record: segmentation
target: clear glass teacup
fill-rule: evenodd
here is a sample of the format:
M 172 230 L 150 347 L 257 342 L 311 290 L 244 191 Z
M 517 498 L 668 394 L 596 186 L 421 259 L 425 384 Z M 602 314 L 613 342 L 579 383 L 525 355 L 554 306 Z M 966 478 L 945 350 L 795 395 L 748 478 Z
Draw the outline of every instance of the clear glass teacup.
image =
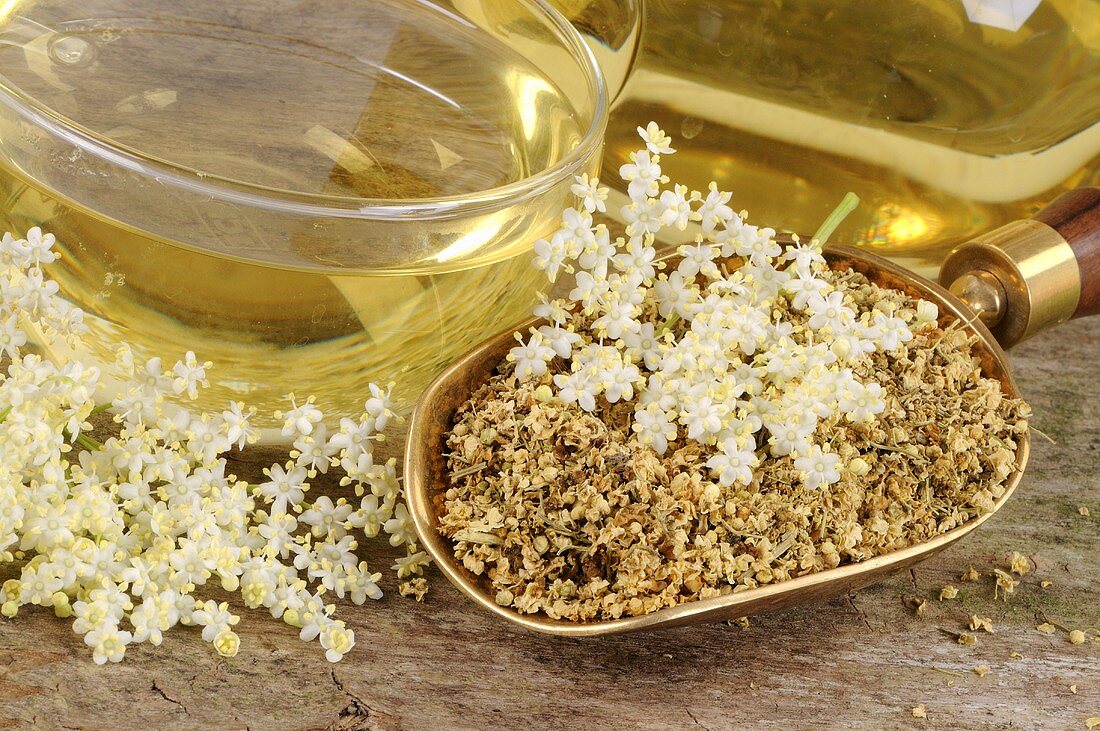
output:
M 528 314 L 542 283 L 528 256 L 532 242 L 556 229 L 575 175 L 596 173 L 608 107 L 603 78 L 578 31 L 542 0 L 335 0 L 313 15 L 303 3 L 272 1 L 242 4 L 122 0 L 5 3 L 0 16 L 0 193 L 4 228 L 17 234 L 34 225 L 56 235 L 63 257 L 48 268 L 67 300 L 87 311 L 93 352 L 78 355 L 110 364 L 117 343 L 128 342 L 139 358 L 160 356 L 170 363 L 188 350 L 215 363 L 202 403 L 220 409 L 230 400 L 244 400 L 265 416 L 284 406 L 286 393 L 315 394 L 321 407 L 335 415 L 360 411 L 369 382 L 397 382 L 396 396 L 410 402 L 436 372 L 472 345 Z

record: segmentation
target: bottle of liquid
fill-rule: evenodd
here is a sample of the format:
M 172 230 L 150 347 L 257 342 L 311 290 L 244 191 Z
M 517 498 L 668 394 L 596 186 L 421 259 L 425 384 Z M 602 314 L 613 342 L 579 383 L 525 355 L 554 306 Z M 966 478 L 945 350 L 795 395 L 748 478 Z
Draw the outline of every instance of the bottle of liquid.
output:
M 638 144 L 634 127 L 654 118 L 675 138 L 680 151 L 662 164 L 673 180 L 701 189 L 712 179 L 734 194 L 733 206 L 749 210 L 751 221 L 804 233 L 812 232 L 847 191 L 857 192 L 863 202 L 834 235 L 835 241 L 864 246 L 930 274 L 954 245 L 979 232 L 1027 216 L 1068 188 L 1100 183 L 1100 3 L 1092 0 L 667 0 L 555 0 L 594 44 L 613 91 L 619 86 L 605 143 L 604 170 L 613 172 Z M 618 33 L 605 27 L 618 17 Z

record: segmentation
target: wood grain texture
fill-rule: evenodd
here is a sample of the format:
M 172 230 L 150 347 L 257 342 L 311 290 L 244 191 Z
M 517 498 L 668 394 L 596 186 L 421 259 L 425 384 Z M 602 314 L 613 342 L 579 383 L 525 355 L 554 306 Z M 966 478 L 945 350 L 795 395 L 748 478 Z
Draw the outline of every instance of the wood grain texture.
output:
M 1063 236 L 1073 249 L 1080 269 L 1082 283 L 1080 300 L 1073 317 L 1081 317 L 1100 313 L 1100 187 L 1082 187 L 1063 194 L 1037 214 L 1034 218 L 1056 229 Z
M 341 606 L 341 615 L 357 632 L 358 647 L 340 664 L 328 665 L 316 643 L 301 643 L 293 630 L 243 608 L 241 654 L 221 660 L 191 627 L 171 631 L 162 647 L 137 646 L 120 666 L 98 667 L 68 624 L 41 610 L 0 622 L 0 728 L 37 729 L 484 729 L 834 729 L 1085 729 L 1085 719 L 1100 714 L 1100 643 L 1070 644 L 1064 633 L 1046 636 L 1033 628 L 1044 620 L 1079 628 L 1100 625 L 1100 529 L 1100 379 L 1100 320 L 1083 320 L 1041 335 L 1012 353 L 1022 390 L 1036 409 L 1035 425 L 1058 442 L 1054 446 L 1037 437 L 1028 474 L 1012 501 L 971 537 L 906 573 L 845 597 L 754 618 L 748 629 L 722 624 L 606 638 L 564 639 L 524 633 L 477 609 L 436 574 L 424 604 L 397 597 L 392 576 L 386 575 L 386 598 L 363 607 Z M 995 602 L 989 568 L 1004 565 L 1013 549 L 1031 556 L 1036 564 L 1007 603 Z M 980 633 L 977 647 L 963 647 L 945 632 L 961 632 L 971 612 L 993 618 L 995 634 Z M 971 564 L 987 575 L 977 584 L 960 584 L 957 576 Z M 929 598 L 923 619 L 903 605 L 914 594 Z M 949 582 L 961 589 L 958 599 L 940 603 L 935 596 Z M 241 476 L 258 474 L 262 459 L 235 464 Z M 392 556 L 381 549 L 367 555 L 380 569 Z M 909 710 L 923 702 L 929 718 L 915 720 Z M 979 664 L 992 669 L 984 678 L 971 672 Z M 1077 513 L 1081 504 L 1090 508 L 1091 518 Z

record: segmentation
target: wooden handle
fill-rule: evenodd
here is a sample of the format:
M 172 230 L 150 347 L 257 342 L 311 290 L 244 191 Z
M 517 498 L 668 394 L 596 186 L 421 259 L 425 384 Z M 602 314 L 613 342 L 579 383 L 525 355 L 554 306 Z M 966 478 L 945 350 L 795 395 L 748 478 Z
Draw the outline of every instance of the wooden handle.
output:
M 1058 231 L 1073 250 L 1080 272 L 1080 299 L 1072 317 L 1078 317 L 1100 314 L 1100 187 L 1085 187 L 1070 191 L 1057 198 L 1034 217 Z
M 970 306 L 1005 349 L 1067 319 L 1100 313 L 1100 188 L 1090 187 L 1069 191 L 1055 200 L 1031 219 L 1011 222 L 961 245 L 951 252 L 941 268 L 940 282 Z

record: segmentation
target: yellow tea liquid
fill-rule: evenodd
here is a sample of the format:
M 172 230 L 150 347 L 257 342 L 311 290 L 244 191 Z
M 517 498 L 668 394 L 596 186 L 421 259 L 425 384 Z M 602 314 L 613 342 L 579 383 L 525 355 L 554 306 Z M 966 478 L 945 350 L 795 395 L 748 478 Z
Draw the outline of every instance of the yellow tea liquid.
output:
M 116 343 L 128 342 L 139 357 L 161 356 L 168 366 L 188 350 L 215 363 L 202 405 L 213 409 L 240 398 L 264 414 L 285 406 L 284 394 L 315 395 L 321 407 L 338 415 L 358 413 L 369 381 L 397 383 L 396 394 L 409 403 L 441 368 L 483 339 L 526 317 L 545 278 L 531 265 L 530 242 L 554 229 L 570 196 L 566 179 L 560 197 L 523 199 L 501 211 L 425 221 L 378 220 L 288 214 L 297 201 L 355 203 L 471 195 L 521 181 L 552 166 L 577 146 L 589 122 L 574 103 L 578 88 L 562 88 L 548 69 L 562 69 L 569 60 L 562 48 L 532 41 L 523 56 L 503 42 L 532 23 L 511 0 L 450 3 L 335 2 L 323 13 L 303 13 L 296 3 L 137 3 L 79 0 L 66 21 L 57 4 L 19 3 L 0 23 L 0 83 L 114 144 L 192 172 L 197 185 L 218 180 L 291 203 L 264 209 L 159 186 L 160 178 L 121 175 L 77 147 L 59 149 L 33 124 L 0 109 L 0 228 L 17 234 L 36 224 L 57 237 L 62 257 L 48 269 L 65 298 L 88 314 L 90 352 L 75 355 L 110 362 Z M 460 10 L 501 30 L 494 40 L 461 19 Z M 592 173 L 596 159 L 575 171 Z

